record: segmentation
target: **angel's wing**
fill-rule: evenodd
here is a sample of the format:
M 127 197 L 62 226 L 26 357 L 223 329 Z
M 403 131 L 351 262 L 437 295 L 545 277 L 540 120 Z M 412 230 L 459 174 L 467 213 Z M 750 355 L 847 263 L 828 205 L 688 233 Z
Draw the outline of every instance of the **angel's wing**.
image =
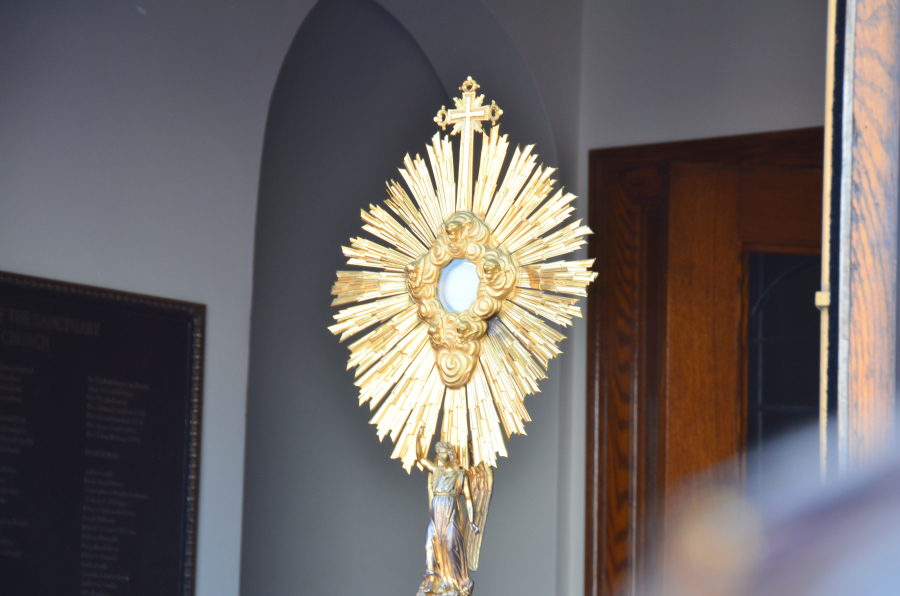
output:
M 465 537 L 468 565 L 470 570 L 477 570 L 481 544 L 484 532 L 489 503 L 492 495 L 493 477 L 493 469 L 487 464 L 483 462 L 476 466 L 469 468 L 466 473 L 469 484 L 474 516 L 473 521 L 480 531 L 476 533 L 472 529 L 470 524 L 466 524 Z

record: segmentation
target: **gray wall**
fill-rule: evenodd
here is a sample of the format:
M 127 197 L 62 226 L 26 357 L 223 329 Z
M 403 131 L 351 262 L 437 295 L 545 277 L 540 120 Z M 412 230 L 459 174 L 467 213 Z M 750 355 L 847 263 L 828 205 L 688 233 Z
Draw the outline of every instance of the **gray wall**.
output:
M 255 220 L 262 146 L 270 100 L 282 62 L 313 1 L 233 0 L 227 3 L 161 0 L 116 3 L 81 0 L 32 3 L 4 0 L 0 10 L 0 269 L 206 303 L 209 317 L 201 483 L 198 596 L 238 594 L 245 408 Z M 425 55 L 446 95 L 455 92 L 459 76 L 479 77 L 489 93 L 506 94 L 533 84 L 535 104 L 517 105 L 502 120 L 510 133 L 516 118 L 535 127 L 523 142 L 536 142 L 543 158 L 560 165 L 563 183 L 585 195 L 588 148 L 818 125 L 823 121 L 825 3 L 818 0 L 631 2 L 623 0 L 461 0 L 440 5 L 419 0 L 381 0 Z M 522 566 L 536 565 L 547 576 L 522 592 L 575 594 L 581 591 L 584 335 L 577 327 L 549 387 L 528 402 L 535 421 L 529 436 L 511 441 L 512 457 L 500 465 L 497 490 L 522 495 L 540 485 L 542 511 L 554 510 L 553 519 L 540 518 L 539 540 L 523 540 L 528 500 L 495 501 L 485 542 L 485 567 L 474 576 L 481 590 L 490 585 L 489 566 L 511 572 L 503 558 L 520 557 Z M 377 444 L 372 447 L 373 477 L 401 502 L 424 503 L 421 480 L 400 473 Z M 334 432 L 356 432 L 353 440 L 370 441 L 372 432 L 351 398 L 341 401 L 347 417 L 334 420 Z M 422 523 L 403 512 L 387 521 L 405 525 L 413 543 L 403 560 L 418 580 Z M 291 476 L 320 466 L 311 453 L 305 469 L 278 468 L 278 457 L 261 470 Z M 381 544 L 351 553 L 372 568 Z M 328 336 L 321 345 L 342 360 L 344 348 Z M 309 542 L 347 530 L 322 525 Z M 538 461 L 539 483 L 524 466 Z M 418 134 L 409 133 L 411 140 L 412 151 L 422 144 Z M 336 495 L 329 519 L 344 506 Z M 381 200 L 381 177 L 371 201 Z M 402 151 L 384 156 L 392 166 Z M 506 109 L 511 97 L 497 98 Z
M 686 2 L 649 1 L 639 2 L 586 0 L 584 4 L 584 37 L 582 67 L 581 145 L 585 149 L 815 126 L 824 124 L 824 91 L 827 3 L 820 0 L 766 0 L 744 1 L 691 0 Z

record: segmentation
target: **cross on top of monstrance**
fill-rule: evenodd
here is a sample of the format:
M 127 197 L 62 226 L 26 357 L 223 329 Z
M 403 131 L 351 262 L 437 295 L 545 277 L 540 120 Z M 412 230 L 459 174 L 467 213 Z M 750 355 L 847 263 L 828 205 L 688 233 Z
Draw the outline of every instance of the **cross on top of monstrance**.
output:
M 490 106 L 483 106 L 484 95 L 476 96 L 475 92 L 480 86 L 469 76 L 460 87 L 463 96 L 462 100 L 454 98 L 456 109 L 447 110 L 443 105 L 433 120 L 445 131 L 448 124 L 452 124 L 451 136 L 460 133 L 459 174 L 457 192 L 457 210 L 472 210 L 472 172 L 474 149 L 473 131 L 483 132 L 481 122 L 489 120 L 494 125 L 503 112 L 493 100 Z

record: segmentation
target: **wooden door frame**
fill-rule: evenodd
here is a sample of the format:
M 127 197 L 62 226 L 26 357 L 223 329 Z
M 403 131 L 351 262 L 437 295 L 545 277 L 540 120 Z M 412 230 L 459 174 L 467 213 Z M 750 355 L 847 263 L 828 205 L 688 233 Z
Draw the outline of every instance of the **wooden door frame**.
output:
M 843 473 L 884 456 L 896 436 L 897 394 L 900 384 L 900 324 L 900 273 L 897 266 L 900 252 L 900 76 L 900 0 L 829 0 L 828 61 L 826 83 L 826 131 L 829 150 L 826 165 L 826 185 L 830 214 L 829 272 L 823 279 L 824 306 L 830 312 L 823 316 L 823 326 L 834 340 L 828 359 L 829 398 L 837 402 L 838 465 Z
M 664 494 L 659 467 L 664 448 L 657 431 L 666 424 L 661 373 L 664 336 L 669 172 L 673 163 L 706 163 L 813 168 L 822 168 L 823 128 L 817 128 L 592 151 L 589 158 L 590 175 L 589 222 L 595 233 L 589 240 L 589 253 L 599 277 L 588 300 L 587 446 L 585 556 L 585 593 L 589 596 L 611 595 L 626 580 L 630 594 L 640 589 L 639 581 L 650 562 L 647 545 L 652 539 L 647 521 L 653 519 Z

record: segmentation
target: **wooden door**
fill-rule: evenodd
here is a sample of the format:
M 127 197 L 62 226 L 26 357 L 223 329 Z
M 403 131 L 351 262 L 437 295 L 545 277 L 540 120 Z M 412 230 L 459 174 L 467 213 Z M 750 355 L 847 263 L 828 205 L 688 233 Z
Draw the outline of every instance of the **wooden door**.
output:
M 724 473 L 738 480 L 743 472 L 738 456 L 746 441 L 747 259 L 750 251 L 818 254 L 821 240 L 822 128 L 755 135 L 591 152 L 591 225 L 595 232 L 590 249 L 599 278 L 589 305 L 588 438 L 586 559 L 586 593 L 591 595 L 638 592 L 643 570 L 650 563 L 648 544 L 663 537 L 665 492 L 715 465 L 731 460 Z

